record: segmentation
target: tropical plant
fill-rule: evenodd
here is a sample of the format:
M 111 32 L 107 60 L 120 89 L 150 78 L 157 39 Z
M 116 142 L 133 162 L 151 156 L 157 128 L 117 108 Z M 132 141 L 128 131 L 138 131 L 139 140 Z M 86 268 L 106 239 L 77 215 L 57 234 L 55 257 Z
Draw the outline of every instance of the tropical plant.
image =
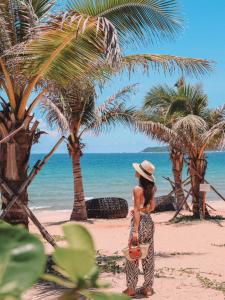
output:
M 8 299 L 17 300 L 21 299 L 22 293 L 32 286 L 40 277 L 44 271 L 46 260 L 44 253 L 44 248 L 40 240 L 28 233 L 28 231 L 22 228 L 16 226 L 14 227 L 4 222 L 0 221 L 0 300 L 6 300 Z
M 44 252 L 44 248 L 40 240 L 23 228 L 15 226 L 13 227 L 1 221 L 0 226 L 0 256 L 1 260 L 0 267 L 0 300 L 20 300 L 23 293 L 33 285 L 40 278 L 55 283 L 59 286 L 64 288 L 65 292 L 62 296 L 56 297 L 56 299 L 71 300 L 79 299 L 82 296 L 88 299 L 97 299 L 127 300 L 130 298 L 124 295 L 102 292 L 101 288 L 107 286 L 102 286 L 98 283 L 99 275 L 99 270 L 96 263 L 96 252 L 93 240 L 91 236 L 85 228 L 79 225 L 68 225 L 63 227 L 64 236 L 67 243 L 65 247 L 57 247 L 53 254 L 54 267 L 56 271 L 54 275 L 49 273 L 43 275 L 45 266 L 47 260 Z M 39 296 L 42 300 L 44 295 Z
M 175 146 L 182 150 L 182 152 L 188 155 L 188 168 L 191 176 L 193 213 L 194 217 L 198 218 L 204 216 L 205 207 L 203 207 L 202 194 L 200 191 L 200 184 L 204 182 L 205 174 L 207 166 L 207 161 L 205 155 L 205 149 L 214 142 L 214 147 L 220 148 L 224 146 L 225 121 L 221 121 L 210 128 L 205 120 L 198 116 L 190 114 L 184 117 L 179 117 L 173 124 L 171 128 L 169 128 L 163 124 L 151 121 L 139 121 L 135 123 L 136 128 L 142 132 L 146 133 L 146 134 L 163 142 L 169 143 L 172 147 Z
M 128 86 L 120 90 L 110 97 L 105 100 L 101 105 L 97 106 L 96 103 L 96 96 L 94 87 L 84 83 L 80 86 L 74 83 L 64 89 L 58 89 L 54 88 L 53 93 L 49 94 L 48 98 L 42 100 L 40 104 L 42 112 L 51 128 L 57 126 L 63 134 L 68 136 L 67 141 L 68 150 L 72 160 L 74 183 L 74 203 L 71 216 L 71 220 L 87 220 L 87 214 L 84 193 L 80 159 L 83 153 L 84 144 L 82 142 L 83 135 L 89 132 L 94 132 L 96 135 L 102 131 L 108 130 L 117 124 L 121 123 L 128 126 L 134 113 L 134 109 L 131 107 L 129 108 L 125 106 L 125 101 L 135 90 L 136 85 Z
M 201 89 L 200 85 L 194 86 L 185 83 L 184 78 L 180 78 L 173 88 L 166 85 L 159 85 L 152 88 L 147 94 L 145 98 L 142 110 L 146 118 L 159 122 L 171 129 L 178 116 L 185 116 L 191 114 L 203 117 L 204 118 L 209 115 L 208 112 L 208 101 L 207 96 Z M 175 193 L 177 200 L 177 208 L 180 209 L 185 197 L 182 185 L 182 174 L 184 163 L 184 154 L 177 144 L 172 143 L 169 148 L 170 150 L 170 157 L 172 164 L 172 168 L 175 185 Z
M 30 153 L 33 142 L 37 140 L 37 122 L 32 123 L 33 118 L 32 111 L 35 106 L 51 87 L 53 81 L 65 85 L 72 79 L 79 81 L 89 77 L 95 78 L 94 74 L 99 65 L 106 64 L 107 68 L 120 66 L 121 59 L 121 46 L 142 40 L 147 36 L 154 40 L 158 38 L 171 38 L 181 28 L 176 0 L 118 0 L 96 1 L 83 0 L 79 1 L 72 1 L 65 12 L 61 14 L 56 13 L 53 6 L 54 2 L 50 0 L 2 0 L 0 4 L 0 83 L 2 110 L 0 114 L 0 128 L 1 138 L 5 137 L 23 124 L 24 128 L 8 141 L 1 145 L 1 177 L 16 191 L 27 178 Z M 146 55 L 132 56 L 126 60 L 127 66 L 133 69 L 134 65 L 149 65 L 156 67 L 161 66 L 167 71 L 172 71 L 177 68 L 190 74 L 204 73 L 210 69 L 210 63 L 205 60 L 199 60 L 162 55 Z M 21 223 L 28 227 L 28 220 L 27 216 L 16 203 L 8 211 L 5 220 L 13 224 Z M 23 204 L 28 205 L 28 196 L 26 188 L 19 199 Z M 11 199 L 7 192 L 2 192 L 4 201 L 3 208 L 7 206 Z

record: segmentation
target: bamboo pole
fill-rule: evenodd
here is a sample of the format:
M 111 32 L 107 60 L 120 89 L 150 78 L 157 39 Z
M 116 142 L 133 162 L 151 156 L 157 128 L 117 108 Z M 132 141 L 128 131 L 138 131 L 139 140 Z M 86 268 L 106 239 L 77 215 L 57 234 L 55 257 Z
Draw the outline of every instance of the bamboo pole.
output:
M 217 210 L 215 209 L 207 203 L 206 202 L 206 206 L 207 206 L 211 209 L 215 211 Z
M 187 200 L 191 192 L 191 187 L 188 193 L 182 203 L 178 210 L 177 210 L 175 214 L 169 221 L 170 222 L 174 220 L 180 212 L 183 206 Z
M 16 197 L 16 202 L 24 211 L 32 221 L 37 227 L 42 235 L 44 239 L 45 239 L 54 247 L 58 246 L 57 245 L 54 239 L 41 223 L 39 222 L 37 218 L 29 208 L 25 205 L 18 199 L 19 195 L 17 195 L 13 197 L 15 199 Z M 5 182 L 1 179 L 0 185 L 2 190 L 3 189 L 11 196 L 15 195 L 14 193 Z
M 31 183 L 35 176 L 38 172 L 38 165 L 39 165 L 41 161 L 39 160 L 38 160 L 32 169 L 27 179 L 25 180 L 21 186 L 18 191 L 18 194 L 16 195 L 10 190 L 12 189 L 8 189 L 3 180 L 0 183 L 5 190 L 6 190 L 10 197 L 12 197 L 11 201 L 9 202 L 7 206 L 4 210 L 0 216 L 0 219 L 4 219 L 4 218 L 9 210 L 16 202 L 19 198 L 21 194 L 27 186 Z
M 171 186 L 173 190 L 169 193 L 169 195 L 175 193 L 176 189 L 177 189 L 175 185 L 175 182 L 170 179 L 169 177 L 165 177 L 163 176 L 164 179 L 170 182 Z M 186 209 L 189 211 L 191 211 L 191 210 L 186 200 L 183 205 L 186 205 Z M 182 183 L 182 186 L 189 178 L 189 177 L 185 179 Z M 186 193 L 190 193 L 185 189 L 183 187 L 183 189 Z
M 24 128 L 25 130 L 26 128 L 29 124 L 33 117 L 34 116 L 27 116 L 22 125 L 6 136 L 1 140 L 0 139 L 0 144 L 7 142 L 7 141 L 15 135 L 21 130 Z
M 28 187 L 38 173 L 47 162 L 52 155 L 62 142 L 64 140 L 64 136 L 60 138 L 60 139 L 52 149 L 44 158 L 42 161 L 38 160 L 30 173 L 30 174 L 25 182 L 20 187 L 17 195 L 12 191 L 4 181 L 1 177 L 0 180 L 0 184 L 1 188 L 5 190 L 9 195 L 12 199 L 8 204 L 4 211 L 2 213 L 0 217 L 0 218 L 4 218 L 7 213 L 12 206 L 17 202 L 20 207 L 25 211 L 28 216 L 38 228 L 43 237 L 55 248 L 56 244 L 54 240 L 44 227 L 43 227 L 33 213 L 29 208 L 19 201 L 20 194 L 26 189 L 24 188 Z
M 14 198 L 9 202 L 7 206 L 1 215 L 0 218 L 4 218 L 8 211 L 15 203 L 18 199 L 20 195 L 25 189 L 33 180 L 42 168 L 48 161 L 49 159 L 62 142 L 64 140 L 64 136 L 60 138 L 60 139 L 52 149 L 44 158 L 42 161 L 38 160 L 34 166 L 30 174 L 26 180 L 24 182 L 19 189 L 18 193 L 15 197 L 13 193 L 13 195 L 9 195 Z
M 225 198 L 218 192 L 214 186 L 212 186 L 205 178 L 205 181 L 208 185 L 209 183 L 212 189 L 221 199 L 225 201 Z
M 204 177 L 204 181 L 208 184 L 209 184 L 212 189 L 221 199 L 225 201 L 225 197 L 221 196 L 223 195 L 221 194 L 217 191 L 215 187 L 210 184 L 209 181 L 207 181 Z M 192 168 L 192 169 L 201 180 L 202 178 L 196 170 Z M 185 159 L 186 164 L 188 164 L 188 163 Z
M 0 139 L 0 144 L 1 144 L 8 141 L 8 140 L 16 134 L 22 129 L 26 126 L 25 125 L 24 122 L 21 126 L 12 132 L 1 140 Z

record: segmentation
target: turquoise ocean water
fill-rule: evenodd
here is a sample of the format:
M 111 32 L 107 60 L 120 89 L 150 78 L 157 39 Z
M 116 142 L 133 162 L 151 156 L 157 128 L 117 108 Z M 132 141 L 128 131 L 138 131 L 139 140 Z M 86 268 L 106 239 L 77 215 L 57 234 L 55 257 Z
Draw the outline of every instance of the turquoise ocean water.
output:
M 132 188 L 136 183 L 132 166 L 132 162 L 140 162 L 146 159 L 152 161 L 156 167 L 156 177 L 158 190 L 156 194 L 161 195 L 166 194 L 171 190 L 169 185 L 161 176 L 171 176 L 171 166 L 168 153 L 124 153 L 119 154 L 86 154 L 81 158 L 82 164 L 83 175 L 85 190 L 85 194 L 86 198 L 112 196 L 121 197 L 127 199 L 131 204 L 132 194 Z M 37 209 L 66 210 L 72 208 L 73 198 L 73 183 L 71 161 L 67 154 L 54 154 L 34 180 L 29 189 L 30 208 Z M 207 154 L 208 158 L 208 169 L 206 178 L 221 192 L 225 194 L 225 152 L 212 152 Z M 44 155 L 40 154 L 32 154 L 31 159 L 31 166 Z M 216 200 L 219 198 L 212 191 L 206 195 L 209 200 Z M 186 176 L 186 170 L 183 175 Z

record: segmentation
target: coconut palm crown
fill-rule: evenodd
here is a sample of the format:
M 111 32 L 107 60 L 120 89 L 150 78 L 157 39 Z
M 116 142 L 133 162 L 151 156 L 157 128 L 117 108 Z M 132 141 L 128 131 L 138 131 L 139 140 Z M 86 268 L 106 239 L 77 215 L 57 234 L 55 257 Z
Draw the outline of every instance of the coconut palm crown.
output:
M 162 123 L 170 129 L 179 116 L 186 116 L 190 114 L 196 115 L 205 118 L 208 114 L 208 102 L 207 95 L 202 90 L 200 85 L 193 86 L 185 83 L 185 80 L 182 76 L 173 87 L 166 85 L 156 85 L 146 94 L 142 110 L 142 118 Z M 172 164 L 172 168 L 175 186 L 175 193 L 177 201 L 177 208 L 178 210 L 184 201 L 185 197 L 182 185 L 182 174 L 184 163 L 184 154 L 177 144 L 172 143 L 169 148 L 170 152 L 170 157 Z

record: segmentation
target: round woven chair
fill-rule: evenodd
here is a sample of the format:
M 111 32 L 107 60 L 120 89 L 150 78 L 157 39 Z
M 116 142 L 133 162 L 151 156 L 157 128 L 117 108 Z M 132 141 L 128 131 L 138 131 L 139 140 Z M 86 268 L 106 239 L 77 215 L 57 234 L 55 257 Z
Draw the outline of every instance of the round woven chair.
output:
M 128 213 L 128 204 L 126 200 L 121 198 L 111 197 L 107 197 L 105 198 L 97 198 L 89 200 L 86 201 L 86 205 L 88 218 L 110 219 L 121 218 L 126 218 L 126 217 Z

